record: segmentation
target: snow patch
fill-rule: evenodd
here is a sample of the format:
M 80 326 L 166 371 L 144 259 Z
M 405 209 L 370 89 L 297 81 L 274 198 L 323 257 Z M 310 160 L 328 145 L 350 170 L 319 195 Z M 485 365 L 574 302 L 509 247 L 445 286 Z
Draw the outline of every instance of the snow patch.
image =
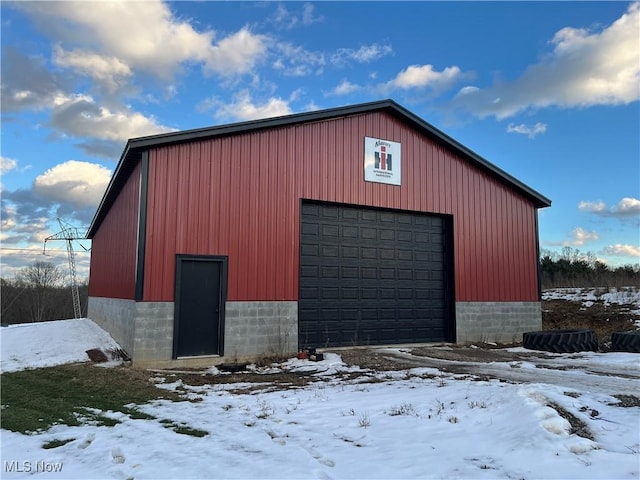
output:
M 90 319 L 84 318 L 12 325 L 0 328 L 0 340 L 2 347 L 0 362 L 0 372 L 10 372 L 33 368 L 40 368 L 72 363 L 89 361 L 86 351 L 91 349 L 116 350 L 121 348 L 113 338 Z
M 640 310 L 640 291 L 636 287 L 608 288 L 601 288 L 558 288 L 545 290 L 542 295 L 542 300 L 565 300 L 577 302 L 581 302 L 587 308 L 591 306 L 596 302 L 601 302 L 606 306 L 613 304 L 624 305 L 633 305 Z

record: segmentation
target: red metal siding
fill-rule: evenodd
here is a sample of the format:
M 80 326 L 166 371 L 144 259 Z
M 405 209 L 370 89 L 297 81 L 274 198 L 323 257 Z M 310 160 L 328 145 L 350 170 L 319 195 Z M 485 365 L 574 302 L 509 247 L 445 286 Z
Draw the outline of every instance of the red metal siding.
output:
M 483 171 L 386 113 L 377 112 L 361 115 L 158 148 L 150 152 L 149 196 L 144 301 L 170 301 L 174 297 L 175 253 L 229 255 L 228 300 L 296 300 L 298 295 L 298 251 L 300 198 L 446 214 L 453 215 L 456 301 L 538 301 L 535 217 L 537 212 L 533 203 Z M 402 143 L 402 187 L 363 181 L 364 136 L 388 139 Z
M 89 296 L 129 299 L 135 299 L 135 282 L 137 257 L 138 225 L 138 218 L 140 195 L 140 163 L 138 163 L 95 235 L 92 240 L 92 251 L 90 268 L 89 291 Z

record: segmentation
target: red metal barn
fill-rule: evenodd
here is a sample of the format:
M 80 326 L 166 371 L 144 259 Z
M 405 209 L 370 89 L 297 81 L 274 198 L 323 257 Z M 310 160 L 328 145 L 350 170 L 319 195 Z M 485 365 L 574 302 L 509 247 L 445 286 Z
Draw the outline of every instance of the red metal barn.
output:
M 511 341 L 520 339 L 523 331 L 541 329 L 538 253 L 537 209 L 549 206 L 550 201 L 391 100 L 129 140 L 88 232 L 92 245 L 88 316 L 109 331 L 138 364 L 157 364 L 216 357 L 221 361 L 272 353 L 289 353 L 303 347 L 316 347 L 434 342 Z

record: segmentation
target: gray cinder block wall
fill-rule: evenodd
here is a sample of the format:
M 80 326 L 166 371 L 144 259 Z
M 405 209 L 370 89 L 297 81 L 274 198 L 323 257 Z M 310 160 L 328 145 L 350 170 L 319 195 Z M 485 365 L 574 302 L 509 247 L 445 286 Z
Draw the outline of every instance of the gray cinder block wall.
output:
M 298 301 L 259 301 L 257 302 L 227 302 L 225 316 L 224 349 L 225 357 L 248 357 L 267 354 L 285 354 L 296 353 L 298 346 Z
M 476 342 L 490 342 L 509 343 L 522 341 L 522 333 L 529 331 L 542 330 L 541 302 L 456 302 L 456 339 L 457 343 Z
M 88 298 L 88 317 L 110 334 L 131 357 L 136 364 L 139 360 L 143 362 L 149 362 L 171 360 L 173 348 L 174 306 L 173 302 L 137 302 L 133 300 L 93 297 Z
M 134 337 L 136 310 L 136 301 L 130 300 L 96 297 L 89 297 L 88 301 L 87 316 L 97 324 L 104 330 L 108 332 L 129 355 L 132 355 L 134 348 Z
M 173 351 L 174 311 L 174 302 L 138 302 L 136 312 L 134 338 L 134 351 L 132 355 L 134 363 L 145 362 L 167 361 L 172 359 Z
M 225 362 L 243 361 L 265 355 L 277 354 L 284 355 L 296 353 L 298 344 L 298 318 L 296 301 L 269 302 L 226 302 L 225 315 L 223 355 L 188 358 L 173 359 L 174 302 L 137 302 L 130 300 L 90 297 L 87 316 L 108 332 L 132 358 L 135 366 L 150 367 L 208 366 Z

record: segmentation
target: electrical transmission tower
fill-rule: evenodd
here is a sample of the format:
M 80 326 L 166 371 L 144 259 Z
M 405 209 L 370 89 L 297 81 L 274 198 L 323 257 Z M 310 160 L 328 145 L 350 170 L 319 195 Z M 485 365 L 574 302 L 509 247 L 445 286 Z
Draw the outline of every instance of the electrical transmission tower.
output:
M 75 258 L 72 242 L 75 240 L 85 239 L 86 237 L 85 231 L 64 222 L 60 218 L 56 218 L 61 228 L 61 231 L 44 239 L 43 255 L 45 252 L 47 241 L 58 240 L 65 240 L 67 243 L 67 248 L 69 267 L 71 278 L 71 285 L 74 313 L 74 318 L 82 318 L 82 313 L 77 280 Z

